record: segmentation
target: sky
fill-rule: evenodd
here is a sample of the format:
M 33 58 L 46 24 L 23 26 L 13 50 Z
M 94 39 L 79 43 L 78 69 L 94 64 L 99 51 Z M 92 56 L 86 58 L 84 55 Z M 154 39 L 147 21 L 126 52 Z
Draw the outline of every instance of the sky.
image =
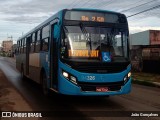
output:
M 130 34 L 131 34 L 151 29 L 154 30 L 160 30 L 160 5 L 160 0 L 107 0 L 0 0 L 0 45 L 3 40 L 8 40 L 12 38 L 13 42 L 16 43 L 16 40 L 24 34 L 29 31 L 48 18 L 54 14 L 58 11 L 62 9 L 69 8 L 67 9 L 76 8 L 93 8 L 113 11 L 120 12 L 126 15 L 127 16 L 133 15 L 135 14 L 154 7 L 159 5 L 156 9 L 151 10 L 134 16 L 128 18 Z

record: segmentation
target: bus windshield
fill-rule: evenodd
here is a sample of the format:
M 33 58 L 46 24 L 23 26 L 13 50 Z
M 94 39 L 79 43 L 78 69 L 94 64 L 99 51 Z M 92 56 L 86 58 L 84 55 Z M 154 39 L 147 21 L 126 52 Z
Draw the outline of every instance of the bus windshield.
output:
M 61 54 L 62 58 L 69 59 L 89 60 L 96 60 L 101 61 L 102 59 L 102 53 L 104 52 L 109 54 L 112 60 L 111 59 L 112 62 L 116 61 L 126 61 L 126 60 L 128 57 L 128 48 L 127 46 L 128 34 L 127 30 L 116 28 L 96 27 L 91 27 L 80 25 L 78 26 L 64 26 L 64 32 L 65 36 L 62 40 L 61 44 Z

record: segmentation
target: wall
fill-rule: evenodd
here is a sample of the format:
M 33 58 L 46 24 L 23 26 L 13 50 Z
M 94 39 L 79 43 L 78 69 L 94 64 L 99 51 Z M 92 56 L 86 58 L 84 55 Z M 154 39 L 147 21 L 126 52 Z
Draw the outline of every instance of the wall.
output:
M 133 45 L 149 45 L 150 44 L 149 31 L 145 31 L 141 32 L 133 34 L 130 35 L 130 43 L 131 47 Z
M 150 30 L 150 45 L 160 45 L 160 31 L 154 30 Z

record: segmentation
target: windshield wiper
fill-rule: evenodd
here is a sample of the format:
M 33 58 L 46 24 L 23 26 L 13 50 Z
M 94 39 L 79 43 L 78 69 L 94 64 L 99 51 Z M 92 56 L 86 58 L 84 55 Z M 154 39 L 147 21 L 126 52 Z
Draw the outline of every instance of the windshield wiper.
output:
M 63 28 L 65 32 L 65 34 L 68 33 L 68 30 L 64 25 Z
M 88 33 L 83 24 L 84 23 L 80 23 L 80 25 L 79 25 L 82 32 L 88 41 L 90 48 L 90 50 L 92 50 L 91 39 L 88 35 L 87 37 L 87 33 Z
M 109 38 L 108 33 L 107 36 L 107 44 L 109 48 L 109 55 L 111 51 L 111 44 L 112 36 L 112 32 Z

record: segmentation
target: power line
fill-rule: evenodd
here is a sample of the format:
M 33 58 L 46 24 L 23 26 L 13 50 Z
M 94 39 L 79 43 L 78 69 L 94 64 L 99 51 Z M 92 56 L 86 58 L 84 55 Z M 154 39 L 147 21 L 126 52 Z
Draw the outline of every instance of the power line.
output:
M 151 16 L 151 17 L 154 16 L 152 17 L 156 16 L 156 17 L 160 16 L 160 13 L 149 13 L 152 11 L 148 11 L 147 13 L 147 17 L 145 14 L 140 15 L 142 16 L 134 17 L 128 21 L 136 21 L 141 20 L 145 18 L 147 18 Z M 158 8 L 156 9 L 160 9 L 160 8 Z
M 123 10 L 119 12 L 122 12 L 126 10 L 130 9 L 129 6 L 131 6 L 135 7 L 134 6 L 139 4 L 140 3 L 144 1 L 145 0 L 139 0 L 139 1 L 132 3 L 128 5 L 127 4 L 128 8 L 126 9 L 121 9 Z M 132 8 L 133 7 L 131 7 L 131 8 Z
M 79 3 L 79 7 L 84 7 L 88 2 L 89 4 L 90 0 L 87 0 L 83 2 L 82 1 L 81 6 Z M 77 5 L 78 5 L 78 4 L 77 3 Z
M 139 1 L 132 3 L 128 5 L 127 6 L 127 7 L 134 6 L 138 3 L 145 1 L 146 0 L 139 0 Z
M 99 8 L 99 7 L 103 8 L 101 7 L 107 6 L 113 3 L 115 1 L 111 0 L 107 0 L 107 3 L 105 0 L 101 0 L 101 2 L 99 2 L 99 1 L 94 3 L 94 4 L 87 6 L 90 7 Z M 98 5 L 98 3 L 99 3 L 99 4 Z
M 75 3 L 79 1 L 80 0 L 72 0 L 75 2 L 73 2 L 69 5 L 67 5 L 69 6 L 65 8 L 69 8 L 72 7 Z
M 82 0 L 77 0 L 73 6 L 71 7 L 74 8 L 81 2 L 81 1 Z M 77 1 L 77 5 L 76 3 Z
M 99 1 L 98 2 L 97 1 L 96 2 L 88 7 L 94 7 L 94 8 L 97 8 L 100 7 L 101 5 L 104 5 L 106 2 L 105 0 L 101 0 L 100 4 Z M 108 1 L 108 2 L 110 2 Z M 111 1 L 111 0 L 110 0 Z M 98 3 L 99 3 L 99 4 Z
M 151 1 L 138 5 L 134 7 L 132 7 L 128 9 L 120 11 L 121 12 L 125 12 L 136 8 L 150 3 L 158 0 L 151 0 Z
M 107 6 L 113 3 L 115 1 L 111 0 L 108 2 L 106 3 L 108 4 L 105 4 L 101 6 L 102 5 L 98 6 L 98 8 L 101 7 L 102 8 Z
M 83 3 L 85 4 L 82 4 L 82 7 L 86 5 L 86 4 L 90 2 L 90 0 L 87 1 Z
M 91 8 L 92 6 L 92 9 L 95 5 L 96 3 L 97 5 L 97 0 L 92 0 L 92 2 L 86 6 Z M 100 0 L 102 1 L 104 0 Z
M 155 9 L 160 8 L 160 5 L 156 5 L 158 6 L 155 6 L 151 8 L 147 9 L 137 13 L 127 16 L 127 18 L 132 17 L 145 12 L 150 11 Z

